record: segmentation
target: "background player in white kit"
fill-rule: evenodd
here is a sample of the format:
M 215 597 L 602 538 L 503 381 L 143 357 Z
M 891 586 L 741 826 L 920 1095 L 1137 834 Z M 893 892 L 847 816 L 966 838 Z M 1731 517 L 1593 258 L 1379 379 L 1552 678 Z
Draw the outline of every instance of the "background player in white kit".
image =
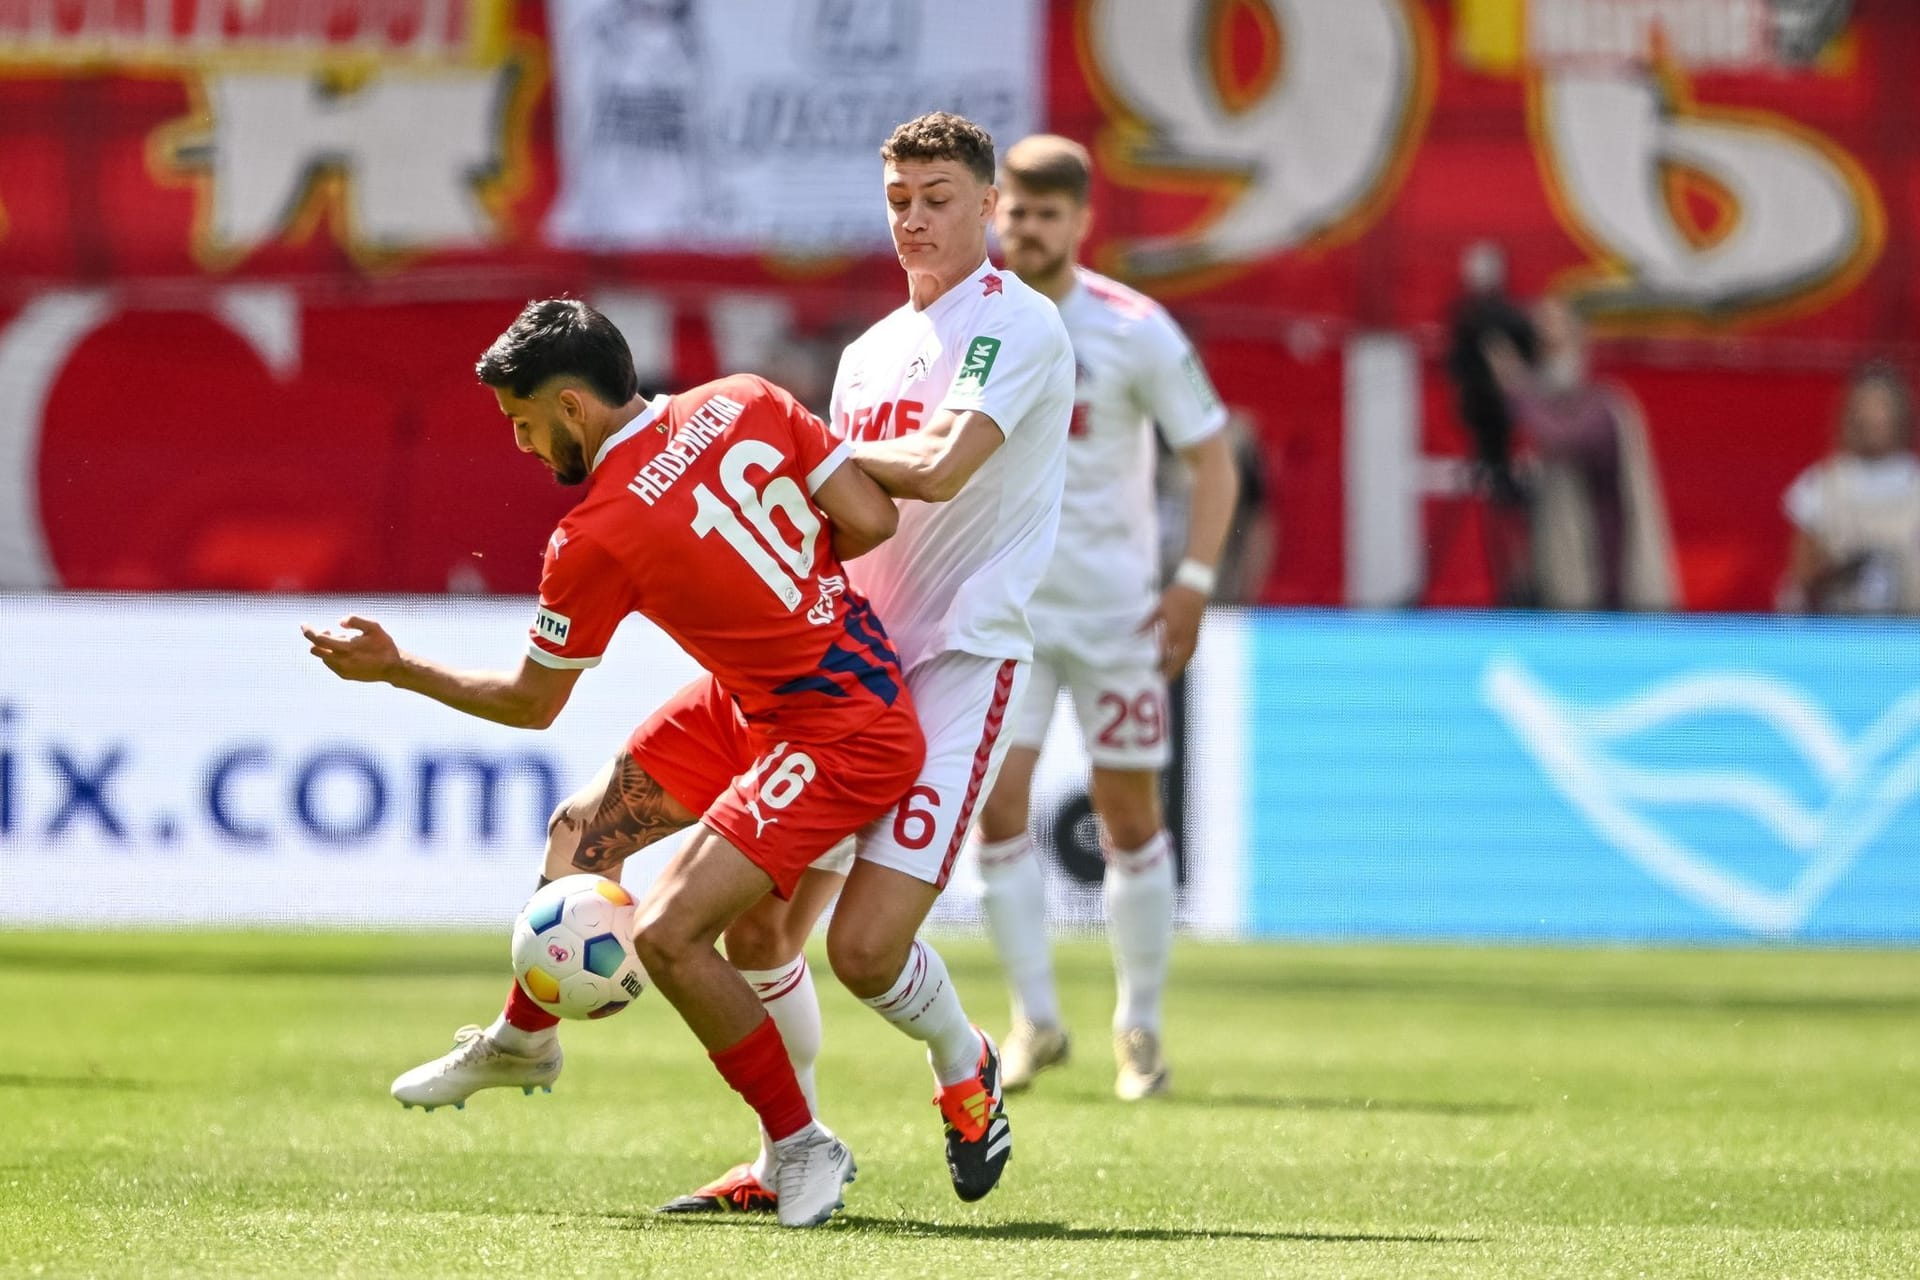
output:
M 1077 265 L 1078 250 L 1090 227 L 1090 166 L 1085 149 L 1062 136 L 1038 135 L 1018 142 L 1006 152 L 995 228 L 1009 269 L 1056 303 L 1074 347 L 1078 384 L 1055 559 L 1028 606 L 1036 647 L 1033 673 L 1008 729 L 1014 745 L 979 818 L 977 849 L 989 922 L 1012 989 L 1014 1024 L 1003 1045 L 1004 1087 L 1017 1090 L 1068 1054 L 1045 931 L 1045 881 L 1028 833 L 1031 781 L 1062 686 L 1069 690 L 1092 764 L 1091 799 L 1102 829 L 1105 910 L 1119 984 L 1114 1030 L 1118 1096 L 1131 1100 L 1167 1091 L 1170 1074 L 1161 1050 L 1161 1001 L 1171 945 L 1175 888 L 1173 852 L 1161 818 L 1160 774 L 1169 760 L 1166 685 L 1190 660 L 1236 501 L 1237 477 L 1224 425 L 1227 416 L 1189 342 L 1161 306 L 1137 292 Z M 1185 558 L 1164 590 L 1157 590 L 1158 544 L 1153 487 L 1154 423 L 1194 474 Z
M 1009 743 L 1002 726 L 1023 687 L 1034 648 L 1024 608 L 1050 561 L 1060 506 L 1075 379 L 1069 340 L 1054 305 L 987 261 L 987 233 L 996 202 L 992 138 L 968 120 L 938 111 L 899 126 L 881 149 L 892 239 L 909 283 L 910 301 L 875 324 L 843 353 L 833 392 L 830 429 L 852 443 L 860 466 L 903 504 L 893 539 L 847 568 L 853 586 L 870 600 L 894 643 L 928 741 L 925 768 L 896 811 L 862 831 L 827 941 L 828 958 L 843 984 L 906 1034 L 926 1043 L 937 1080 L 950 1175 L 961 1199 L 976 1200 L 991 1190 L 1012 1150 L 995 1046 L 968 1021 L 938 952 L 915 935 L 950 876 L 976 809 L 1000 770 Z M 820 1037 L 819 1009 L 801 950 L 839 871 L 824 858 L 788 903 L 769 898 L 734 924 L 725 937 L 728 957 L 760 991 L 809 1094 Z M 669 1212 L 770 1209 L 775 1202 L 756 1161 L 662 1208 Z

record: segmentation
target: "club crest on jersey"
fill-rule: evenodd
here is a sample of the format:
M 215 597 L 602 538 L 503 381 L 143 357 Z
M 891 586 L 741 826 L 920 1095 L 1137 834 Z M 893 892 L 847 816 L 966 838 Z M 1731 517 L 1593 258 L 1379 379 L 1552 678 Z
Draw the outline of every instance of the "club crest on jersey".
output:
M 990 273 L 983 278 L 983 297 L 1002 294 L 1003 282 L 999 275 Z
M 571 621 L 569 617 L 553 611 L 543 606 L 538 611 L 534 628 L 541 636 L 558 645 L 565 645 L 570 631 Z
M 959 372 L 955 380 L 955 390 L 977 391 L 984 387 L 989 378 L 1001 344 L 999 339 L 980 335 L 971 341 Z

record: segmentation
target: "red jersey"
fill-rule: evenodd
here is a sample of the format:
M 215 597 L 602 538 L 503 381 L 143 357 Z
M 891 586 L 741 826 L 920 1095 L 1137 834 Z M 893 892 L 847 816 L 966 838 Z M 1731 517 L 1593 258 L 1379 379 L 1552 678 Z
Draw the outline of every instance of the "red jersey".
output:
M 750 722 L 779 725 L 803 717 L 811 737 L 858 731 L 904 694 L 897 654 L 865 600 L 848 589 L 844 570 L 832 550 L 828 520 L 810 497 L 848 458 L 848 448 L 782 389 L 756 376 L 737 374 L 653 403 L 603 445 L 590 473 L 587 496 L 562 520 L 548 544 L 530 650 L 534 660 L 553 667 L 593 667 L 628 612 L 647 616 L 713 675 Z

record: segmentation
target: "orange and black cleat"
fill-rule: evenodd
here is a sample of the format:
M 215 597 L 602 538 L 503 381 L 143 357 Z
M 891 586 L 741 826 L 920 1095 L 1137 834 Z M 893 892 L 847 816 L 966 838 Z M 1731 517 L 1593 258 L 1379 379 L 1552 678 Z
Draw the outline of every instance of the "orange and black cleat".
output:
M 941 1089 L 935 1099 L 945 1122 L 947 1164 L 956 1194 L 965 1202 L 977 1201 L 994 1189 L 1011 1154 L 1012 1142 L 1010 1125 L 1003 1106 L 1000 1059 L 994 1044 L 984 1032 L 980 1032 L 983 1048 L 974 1077 Z
M 686 1195 L 659 1206 L 656 1212 L 664 1214 L 725 1213 L 772 1213 L 777 1210 L 778 1195 L 755 1177 L 750 1164 L 742 1164 L 734 1167 L 720 1178 Z

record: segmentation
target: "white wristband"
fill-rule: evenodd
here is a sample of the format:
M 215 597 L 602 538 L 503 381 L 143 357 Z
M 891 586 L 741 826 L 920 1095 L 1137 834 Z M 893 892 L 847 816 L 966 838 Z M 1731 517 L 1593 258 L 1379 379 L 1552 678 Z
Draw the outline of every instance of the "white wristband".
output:
M 1217 583 L 1217 573 L 1215 568 L 1193 559 L 1185 559 L 1179 565 L 1172 576 L 1172 584 L 1188 588 L 1209 597 L 1214 593 Z

